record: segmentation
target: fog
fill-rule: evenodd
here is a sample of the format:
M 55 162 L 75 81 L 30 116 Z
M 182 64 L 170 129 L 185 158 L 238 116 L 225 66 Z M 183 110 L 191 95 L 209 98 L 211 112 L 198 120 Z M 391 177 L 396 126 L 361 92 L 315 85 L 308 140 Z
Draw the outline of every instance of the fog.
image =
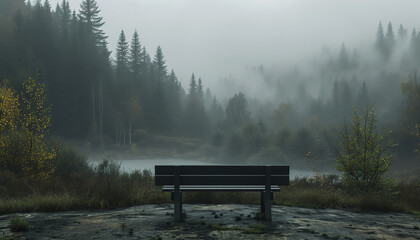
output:
M 67 210 L 83 208 L 116 208 L 144 204 L 168 203 L 170 195 L 160 192 L 160 183 L 175 184 L 174 196 L 181 196 L 177 184 L 210 184 L 209 188 L 196 190 L 260 190 L 264 188 L 231 187 L 216 189 L 217 184 L 266 184 L 262 200 L 263 217 L 269 218 L 267 183 L 282 185 L 282 197 L 274 197 L 275 203 L 296 206 L 388 211 L 414 212 L 419 210 L 420 182 L 420 35 L 419 0 L 394 1 L 385 0 L 78 0 L 0 0 L 0 213 Z M 257 194 L 217 194 L 199 195 L 187 197 L 188 202 L 256 204 Z M 155 165 L 209 165 L 184 170 L 176 168 L 172 179 L 167 166 L 161 173 Z M 127 225 L 115 226 L 121 236 L 136 234 Z M 180 199 L 175 198 L 175 220 L 180 220 Z M 266 235 L 276 229 L 257 227 L 258 232 Z M 210 234 L 223 228 L 202 226 Z M 217 171 L 231 164 L 235 172 Z M 30 220 L 22 230 L 34 230 Z M 264 167 L 265 177 L 260 175 L 264 165 L 281 166 L 273 168 Z M 15 236 L 6 229 L 3 239 Z M 250 166 L 258 166 L 257 172 L 249 173 Z M 312 237 L 321 236 L 320 231 L 311 231 Z M 13 227 L 15 218 L 10 221 L 11 232 Z M 257 174 L 248 179 L 246 174 Z
M 253 1 L 155 0 L 151 1 L 71 0 L 28 1 L 20 0 L 1 1 L 0 21 L 0 77 L 9 79 L 13 88 L 9 90 L 5 83 L 2 91 L 21 95 L 28 75 L 45 84 L 45 89 L 40 92 L 51 109 L 50 119 L 44 126 L 51 131 L 43 136 L 62 138 L 65 143 L 74 144 L 92 159 L 101 159 L 108 156 L 113 159 L 185 159 L 212 162 L 258 164 L 263 162 L 305 165 L 309 153 L 323 166 L 332 170 L 340 153 L 341 129 L 353 119 L 353 110 L 371 109 L 378 130 L 391 130 L 393 138 L 399 145 L 391 151 L 400 162 L 414 163 L 413 159 L 418 159 L 419 93 L 417 70 L 420 65 L 420 22 L 417 18 L 420 1 L 345 1 L 327 0 Z M 23 108 L 28 101 L 15 108 Z M 10 126 L 12 133 L 17 126 Z
M 313 57 L 321 52 L 322 47 L 326 46 L 337 51 L 343 41 L 349 49 L 359 48 L 372 43 L 375 37 L 375 30 L 379 21 L 384 23 L 393 22 L 395 30 L 401 23 L 408 29 L 420 26 L 417 16 L 420 2 L 415 0 L 400 1 L 386 0 L 367 1 L 363 0 L 342 1 L 330 0 L 287 0 L 283 1 L 271 0 L 234 0 L 230 1 L 218 0 L 207 1 L 201 0 L 149 0 L 97 0 L 105 23 L 103 28 L 108 36 L 109 49 L 115 52 L 118 36 L 122 28 L 129 38 L 134 30 L 138 30 L 141 42 L 152 55 L 158 45 L 162 47 L 169 69 L 174 69 L 183 85 L 186 88 L 192 72 L 201 77 L 208 87 L 217 90 L 219 80 L 228 77 L 236 78 L 240 85 L 246 85 L 253 89 L 252 80 L 246 78 L 245 69 L 261 65 L 271 68 L 288 68 L 297 64 L 301 65 L 302 60 L 311 61 Z M 69 2 L 72 9 L 78 10 L 81 0 L 73 0 Z M 59 0 L 50 0 L 53 9 Z

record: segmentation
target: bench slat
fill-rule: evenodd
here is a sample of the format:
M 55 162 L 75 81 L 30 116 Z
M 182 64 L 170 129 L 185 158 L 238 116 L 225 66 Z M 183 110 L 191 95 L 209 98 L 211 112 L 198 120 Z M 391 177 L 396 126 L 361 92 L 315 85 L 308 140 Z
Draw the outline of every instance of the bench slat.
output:
M 184 185 L 180 187 L 180 190 L 185 192 L 192 191 L 263 191 L 265 190 L 265 186 L 261 185 L 248 186 L 240 185 L 241 186 L 235 185 L 216 186 L 208 185 Z M 174 190 L 174 186 L 172 185 L 164 185 L 162 189 L 162 191 L 169 192 L 173 192 Z M 272 185 L 274 186 L 271 186 L 271 191 L 276 192 L 280 191 L 280 187 Z
M 265 176 L 179 176 L 180 183 L 179 181 L 180 185 L 261 185 L 265 184 Z M 164 185 L 174 185 L 174 176 L 155 176 L 155 185 L 161 186 Z M 271 176 L 271 185 L 279 185 L 284 186 L 289 185 L 289 176 Z
M 180 175 L 265 175 L 265 166 L 256 166 L 248 165 L 244 166 L 224 165 L 181 165 L 179 167 Z M 155 175 L 174 175 L 174 165 L 156 165 L 155 168 Z M 290 170 L 288 166 L 271 166 L 271 175 L 289 175 Z

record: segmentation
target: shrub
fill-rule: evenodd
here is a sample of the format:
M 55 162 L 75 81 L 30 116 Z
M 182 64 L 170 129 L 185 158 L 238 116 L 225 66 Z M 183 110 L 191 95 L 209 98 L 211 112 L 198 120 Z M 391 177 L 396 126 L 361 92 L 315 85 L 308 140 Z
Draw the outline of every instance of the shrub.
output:
M 18 232 L 27 231 L 29 228 L 29 222 L 27 220 L 18 218 L 14 218 L 10 219 L 10 228 L 12 232 Z
M 387 139 L 386 135 L 381 135 L 376 132 L 376 117 L 373 105 L 370 110 L 364 109 L 360 117 L 354 108 L 353 125 L 350 130 L 348 126 L 345 126 L 342 140 L 340 144 L 341 150 L 337 159 L 338 164 L 337 169 L 343 173 L 343 181 L 349 191 L 374 192 L 378 192 L 387 193 L 391 192 L 394 185 L 392 181 L 384 178 L 384 175 L 392 163 L 392 156 L 385 153 L 390 147 L 394 145 L 392 140 Z
M 61 179 L 66 182 L 72 182 L 78 179 L 84 179 L 93 174 L 91 167 L 89 167 L 86 156 L 82 155 L 76 150 L 73 148 L 62 148 L 58 153 L 54 161 L 55 169 L 55 176 Z

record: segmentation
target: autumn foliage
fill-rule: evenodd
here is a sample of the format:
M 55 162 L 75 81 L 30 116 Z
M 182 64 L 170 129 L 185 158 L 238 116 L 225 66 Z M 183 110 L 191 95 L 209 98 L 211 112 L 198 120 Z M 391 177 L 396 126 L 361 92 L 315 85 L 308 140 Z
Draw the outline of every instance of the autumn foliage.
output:
M 47 178 L 55 171 L 52 162 L 57 153 L 57 145 L 51 145 L 47 143 L 46 137 L 48 133 L 48 129 L 51 125 L 51 109 L 46 104 L 45 86 L 38 80 L 29 77 L 22 85 L 22 91 L 19 95 L 5 80 L 0 89 L 0 166 L 2 170 L 8 170 L 13 172 L 18 175 L 35 179 Z

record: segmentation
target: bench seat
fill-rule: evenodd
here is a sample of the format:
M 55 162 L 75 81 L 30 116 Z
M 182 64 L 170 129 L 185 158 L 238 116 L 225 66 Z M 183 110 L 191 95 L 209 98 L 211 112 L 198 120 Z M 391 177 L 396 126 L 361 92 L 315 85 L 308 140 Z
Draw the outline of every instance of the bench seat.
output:
M 201 191 L 256 191 L 260 192 L 265 190 L 265 185 L 213 185 L 215 186 L 209 185 L 181 185 L 180 187 L 180 191 L 189 192 L 196 191 L 200 192 Z M 174 190 L 174 185 L 164 185 L 162 189 L 162 191 L 167 192 L 173 192 Z M 273 186 L 272 184 L 271 189 L 271 191 L 275 192 L 279 192 L 281 187 L 277 186 Z
M 218 191 L 222 192 L 233 191 L 239 191 L 260 192 L 260 204 L 261 212 L 266 220 L 271 220 L 271 201 L 273 198 L 273 192 L 280 192 L 279 186 L 289 186 L 289 180 L 290 166 L 273 166 L 267 165 L 265 166 L 257 165 L 171 165 L 155 165 L 155 186 L 162 186 L 162 190 L 166 192 L 171 192 L 171 197 L 174 202 L 174 221 L 182 221 L 182 192 L 203 192 Z

